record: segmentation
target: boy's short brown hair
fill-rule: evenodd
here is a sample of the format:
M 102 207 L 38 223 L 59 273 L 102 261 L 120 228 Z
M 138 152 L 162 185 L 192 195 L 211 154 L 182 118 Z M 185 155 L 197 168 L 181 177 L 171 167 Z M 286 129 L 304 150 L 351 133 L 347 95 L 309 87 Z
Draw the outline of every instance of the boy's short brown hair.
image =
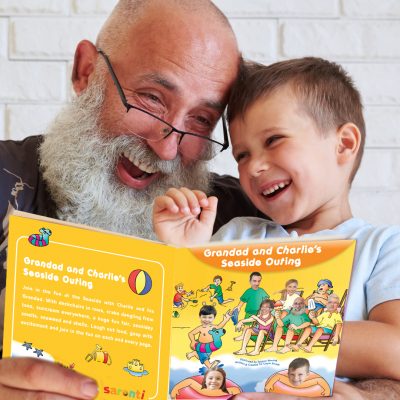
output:
M 360 146 L 350 179 L 352 181 L 361 162 L 365 140 L 365 124 L 362 109 L 361 96 L 350 77 L 340 65 L 320 58 L 310 57 L 295 59 L 275 63 L 268 66 L 252 62 L 243 62 L 236 83 L 232 89 L 228 107 L 227 116 L 229 124 L 238 116 L 242 117 L 247 110 L 255 101 L 268 96 L 280 87 L 289 84 L 304 110 L 314 121 L 322 134 L 333 128 L 338 128 L 346 123 L 354 123 L 361 132 L 361 141 Z

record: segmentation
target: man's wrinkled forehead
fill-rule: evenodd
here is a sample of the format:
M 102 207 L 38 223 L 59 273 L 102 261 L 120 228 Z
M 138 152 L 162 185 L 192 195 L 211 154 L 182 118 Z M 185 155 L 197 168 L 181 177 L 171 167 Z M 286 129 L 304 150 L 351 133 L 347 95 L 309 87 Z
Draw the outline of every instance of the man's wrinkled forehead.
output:
M 179 7 L 172 8 L 167 4 L 152 11 L 152 7 L 147 7 L 139 20 L 128 29 L 125 43 L 128 47 L 125 51 L 129 51 L 129 45 L 137 43 L 136 49 L 140 46 L 143 53 L 160 54 L 164 57 L 170 57 L 171 62 L 183 62 L 190 67 L 213 68 L 215 74 L 227 72 L 234 66 L 236 76 L 239 63 L 239 54 L 236 39 L 230 27 L 226 25 L 205 10 L 201 10 L 196 14 L 190 13 Z

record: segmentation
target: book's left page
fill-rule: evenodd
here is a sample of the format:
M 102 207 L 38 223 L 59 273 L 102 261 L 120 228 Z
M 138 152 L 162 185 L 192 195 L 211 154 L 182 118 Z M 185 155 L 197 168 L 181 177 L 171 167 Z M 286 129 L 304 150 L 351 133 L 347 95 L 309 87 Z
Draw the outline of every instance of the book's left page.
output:
M 168 381 L 170 326 L 170 303 L 165 301 L 173 296 L 171 267 L 175 249 L 161 244 L 124 236 L 64 224 L 56 220 L 43 220 L 21 216 L 11 216 L 7 268 L 7 283 L 4 346 L 4 357 L 29 356 L 53 361 L 95 378 L 99 385 L 99 399 L 107 399 L 114 395 L 140 399 L 157 399 L 166 397 Z

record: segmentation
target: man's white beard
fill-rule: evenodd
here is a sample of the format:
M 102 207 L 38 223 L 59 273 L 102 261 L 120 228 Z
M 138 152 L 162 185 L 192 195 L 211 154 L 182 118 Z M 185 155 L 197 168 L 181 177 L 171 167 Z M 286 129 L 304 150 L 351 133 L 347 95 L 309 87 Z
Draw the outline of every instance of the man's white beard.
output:
M 179 157 L 170 161 L 163 161 L 140 139 L 131 135 L 124 135 L 111 137 L 99 127 L 98 119 L 104 98 L 104 91 L 101 84 L 94 83 L 84 93 L 63 109 L 50 127 L 40 148 L 40 166 L 52 197 L 56 204 L 58 218 L 95 227 L 151 239 L 155 238 L 152 227 L 152 204 L 155 197 L 164 194 L 168 188 L 184 186 L 208 192 L 209 173 L 205 162 L 196 162 L 189 166 L 183 166 Z M 122 153 L 133 148 L 136 149 L 139 159 L 157 167 L 162 173 L 148 188 L 140 190 L 130 188 L 121 183 L 116 176 L 116 165 Z

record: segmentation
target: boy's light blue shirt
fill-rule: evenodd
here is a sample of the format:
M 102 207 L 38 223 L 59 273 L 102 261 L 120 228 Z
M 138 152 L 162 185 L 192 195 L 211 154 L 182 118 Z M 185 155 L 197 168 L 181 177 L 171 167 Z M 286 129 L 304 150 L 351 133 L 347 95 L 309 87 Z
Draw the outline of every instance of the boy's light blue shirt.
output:
M 345 320 L 366 320 L 370 311 L 377 305 L 390 300 L 400 299 L 400 226 L 388 226 L 376 227 L 360 219 L 352 218 L 330 230 L 325 230 L 310 234 L 301 235 L 302 238 L 326 237 L 333 236 L 357 240 L 352 277 L 349 290 L 349 296 L 346 307 Z M 274 222 L 254 217 L 237 217 L 226 224 L 212 237 L 211 241 L 227 241 L 245 239 L 283 238 L 287 237 L 294 238 L 300 237 L 295 230 L 289 233 L 281 226 Z

